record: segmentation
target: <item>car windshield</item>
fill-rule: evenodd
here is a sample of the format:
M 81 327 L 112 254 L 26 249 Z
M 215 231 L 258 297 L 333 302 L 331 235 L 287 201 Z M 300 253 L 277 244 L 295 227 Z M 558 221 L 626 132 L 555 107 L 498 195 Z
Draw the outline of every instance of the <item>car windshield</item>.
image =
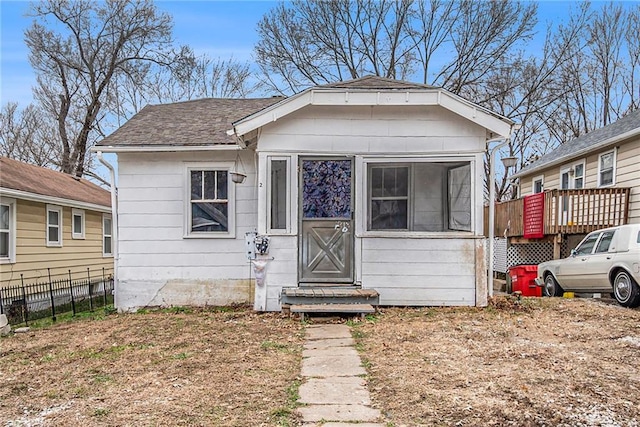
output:
M 594 246 L 600 234 L 596 233 L 588 236 L 576 249 L 575 252 L 578 255 L 582 255 L 591 254 Z

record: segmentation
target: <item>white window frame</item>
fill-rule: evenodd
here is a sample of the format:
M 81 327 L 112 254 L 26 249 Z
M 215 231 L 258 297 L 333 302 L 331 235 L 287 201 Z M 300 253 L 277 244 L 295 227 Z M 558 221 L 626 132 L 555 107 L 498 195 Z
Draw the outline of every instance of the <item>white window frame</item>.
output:
M 291 205 L 292 183 L 290 178 L 291 174 L 291 156 L 267 156 L 267 190 L 266 194 L 267 200 L 267 210 L 266 208 L 267 220 L 266 225 L 268 234 L 281 235 L 286 235 L 291 233 Z M 285 229 L 275 229 L 271 228 L 271 211 L 272 189 L 272 179 L 271 181 L 272 165 L 273 161 L 286 161 L 286 186 Z
M 571 168 L 574 172 L 573 176 L 570 176 L 571 179 L 572 189 L 577 189 L 576 184 L 576 180 L 580 178 L 581 177 L 576 176 L 575 171 L 576 171 L 576 167 L 581 165 L 582 167 L 582 185 L 579 189 L 584 189 L 586 184 L 586 163 L 585 159 L 583 159 L 579 161 L 572 164 Z
M 235 195 L 236 185 L 229 174 L 227 181 L 227 199 L 228 231 L 196 232 L 191 232 L 191 217 L 192 213 L 191 202 L 191 171 L 227 171 L 227 173 L 235 169 L 235 162 L 192 162 L 190 163 L 185 163 L 184 178 L 184 231 L 183 238 L 188 239 L 199 239 L 203 238 L 208 239 L 225 238 L 227 239 L 236 237 L 236 217 L 235 211 L 236 197 Z
M 113 220 L 111 214 L 102 214 L 102 249 L 103 257 L 113 257 L 113 248 L 115 243 L 113 239 Z M 105 248 L 105 240 L 108 236 L 111 240 L 111 251 L 106 253 Z M 106 230 L 105 223 L 106 219 L 110 220 L 111 226 L 111 230 Z
M 85 211 L 80 209 L 72 209 L 71 225 L 72 231 L 72 239 L 78 239 L 85 240 Z M 78 216 L 81 218 L 81 229 L 79 233 L 75 230 L 75 217 Z
M 396 238 L 419 237 L 448 238 L 452 237 L 469 238 L 475 238 L 477 231 L 483 232 L 481 225 L 475 222 L 478 214 L 477 195 L 479 190 L 477 186 L 478 180 L 476 165 L 479 159 L 468 156 L 454 157 L 456 156 L 428 157 L 391 157 L 387 158 L 373 157 L 356 158 L 356 170 L 363 179 L 356 181 L 356 194 L 364 194 L 361 198 L 356 197 L 356 210 L 361 209 L 360 221 L 356 223 L 356 237 L 375 237 Z M 371 165 L 383 165 L 387 163 L 397 164 L 428 163 L 457 163 L 459 162 L 469 163 L 471 170 L 470 182 L 471 188 L 471 231 L 421 231 L 399 230 L 368 230 L 369 214 L 369 208 L 368 191 L 369 185 L 368 170 Z M 412 189 L 413 183 L 409 182 Z
M 0 200 L 0 205 L 8 206 L 9 210 L 9 228 L 1 231 L 8 232 L 9 236 L 8 243 L 8 257 L 0 257 L 0 264 L 12 264 L 16 262 L 16 242 L 17 218 L 16 214 L 17 210 L 16 205 L 16 199 L 2 197 Z
M 541 183 L 541 192 L 544 192 L 544 175 L 538 175 L 540 176 L 533 177 L 532 180 L 531 194 L 537 194 L 535 190 L 535 186 L 536 182 L 540 181 Z
M 597 181 L 598 183 L 598 187 L 613 187 L 616 183 L 617 156 L 617 151 L 615 148 L 602 153 L 598 154 L 598 177 Z M 602 184 L 601 177 L 602 179 L 602 172 L 603 172 L 601 167 L 602 163 L 602 157 L 608 154 L 613 154 L 612 178 L 612 182 L 607 184 Z
M 63 207 L 56 205 L 52 205 L 46 204 L 46 213 L 45 220 L 46 226 L 45 231 L 46 247 L 63 247 Z M 55 241 L 50 240 L 49 228 L 53 226 L 58 227 L 58 236 L 59 240 Z M 51 224 L 49 221 L 49 212 L 58 212 L 58 224 Z

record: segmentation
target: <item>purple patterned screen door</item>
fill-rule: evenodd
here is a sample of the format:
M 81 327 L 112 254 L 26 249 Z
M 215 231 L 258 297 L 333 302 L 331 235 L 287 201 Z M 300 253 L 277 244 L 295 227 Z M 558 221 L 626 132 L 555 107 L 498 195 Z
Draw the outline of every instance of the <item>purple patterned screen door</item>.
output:
M 299 249 L 299 278 L 301 283 L 338 283 L 353 284 L 353 248 L 352 219 L 353 187 L 352 160 L 303 159 L 301 163 L 301 204 L 301 229 Z

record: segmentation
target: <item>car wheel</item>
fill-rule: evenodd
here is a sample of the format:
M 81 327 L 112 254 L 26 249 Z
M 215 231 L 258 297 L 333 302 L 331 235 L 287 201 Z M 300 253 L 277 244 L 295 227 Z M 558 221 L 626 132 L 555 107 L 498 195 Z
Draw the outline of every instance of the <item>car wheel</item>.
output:
M 552 274 L 548 274 L 545 278 L 543 290 L 544 295 L 549 297 L 562 296 L 563 294 L 563 290 L 560 286 L 555 279 Z
M 614 295 L 619 304 L 626 307 L 638 307 L 640 304 L 640 289 L 638 285 L 628 273 L 624 270 L 617 273 L 614 279 L 613 285 Z

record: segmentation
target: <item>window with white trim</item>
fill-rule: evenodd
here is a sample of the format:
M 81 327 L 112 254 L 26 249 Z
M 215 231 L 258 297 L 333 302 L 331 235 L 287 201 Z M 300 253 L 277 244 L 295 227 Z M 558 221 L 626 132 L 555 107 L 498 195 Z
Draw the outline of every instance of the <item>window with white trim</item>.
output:
M 615 174 L 616 154 L 615 150 L 608 151 L 610 152 L 603 153 L 599 155 L 598 164 L 598 186 L 601 187 L 610 186 L 615 184 Z
M 289 231 L 289 211 L 290 207 L 289 200 L 289 158 L 285 157 L 269 157 L 268 164 L 269 183 L 268 192 L 269 207 L 268 208 L 268 226 L 269 232 L 281 233 Z
M 102 237 L 103 245 L 103 256 L 106 257 L 113 256 L 113 252 L 112 227 L 112 218 L 110 214 L 103 214 L 102 221 L 102 231 L 103 239 Z
M 584 182 L 585 166 L 584 162 L 580 162 L 582 163 L 578 163 L 573 166 L 573 188 L 576 189 L 580 189 L 584 188 Z
M 186 235 L 192 237 L 234 237 L 235 232 L 234 217 L 234 188 L 228 174 L 233 164 L 221 164 L 202 166 L 191 165 L 187 169 L 188 191 L 187 223 Z
M 544 191 L 544 176 L 541 176 L 533 178 L 532 186 L 532 190 L 533 194 L 535 194 L 540 193 Z
M 398 164 L 382 163 L 368 163 L 367 231 L 427 231 L 432 232 L 455 231 L 472 231 L 472 211 L 471 166 L 470 162 L 418 162 Z
M 63 228 L 63 210 L 61 206 L 47 205 L 46 208 L 46 245 L 49 247 L 61 247 L 63 242 L 62 234 Z
M 84 210 L 76 209 L 72 209 L 72 239 L 85 239 L 85 214 Z
M 3 198 L 0 202 L 0 263 L 15 263 L 16 243 L 16 203 L 15 199 Z

